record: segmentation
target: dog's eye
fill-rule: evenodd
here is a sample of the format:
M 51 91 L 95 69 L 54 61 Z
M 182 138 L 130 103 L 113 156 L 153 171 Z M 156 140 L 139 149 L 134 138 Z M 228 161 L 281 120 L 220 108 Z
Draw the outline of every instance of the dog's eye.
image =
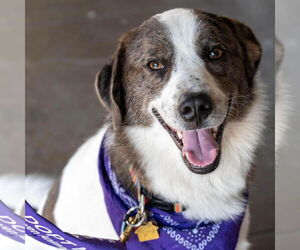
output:
M 150 69 L 155 71 L 160 70 L 164 68 L 164 65 L 161 63 L 155 60 L 151 60 L 153 61 L 150 61 L 147 65 Z
M 217 47 L 211 50 L 209 55 L 210 59 L 214 60 L 219 59 L 223 56 L 223 50 Z

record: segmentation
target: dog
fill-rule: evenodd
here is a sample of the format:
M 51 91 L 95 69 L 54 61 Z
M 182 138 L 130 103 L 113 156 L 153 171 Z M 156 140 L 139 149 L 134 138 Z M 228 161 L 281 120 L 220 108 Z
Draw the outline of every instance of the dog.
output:
M 256 75 L 261 57 L 261 46 L 250 28 L 237 20 L 208 13 L 198 9 L 173 9 L 152 17 L 136 28 L 131 30 L 122 36 L 111 62 L 104 66 L 96 78 L 96 89 L 99 99 L 110 115 L 106 124 L 91 138 L 84 143 L 69 161 L 64 170 L 60 179 L 50 192 L 48 198 L 40 212 L 65 232 L 109 239 L 119 239 L 106 206 L 103 188 L 99 181 L 98 165 L 99 149 L 104 137 L 107 151 L 117 180 L 135 198 L 136 189 L 129 171 L 129 165 L 137 174 L 138 180 L 148 193 L 170 203 L 180 203 L 185 208 L 182 214 L 186 220 L 209 221 L 219 222 L 233 220 L 245 212 L 239 234 L 236 249 L 248 249 L 249 245 L 247 238 L 249 222 L 249 209 L 244 194 L 247 189 L 249 173 L 252 167 L 254 153 L 261 139 L 265 121 L 266 106 L 262 83 Z

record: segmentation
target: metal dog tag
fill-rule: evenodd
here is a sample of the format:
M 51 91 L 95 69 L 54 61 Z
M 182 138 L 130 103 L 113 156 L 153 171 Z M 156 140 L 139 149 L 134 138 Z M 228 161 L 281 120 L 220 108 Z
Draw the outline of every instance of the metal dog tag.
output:
M 151 221 L 150 221 L 145 224 L 140 226 L 140 227 L 135 230 L 135 235 L 136 233 L 140 242 L 148 241 L 152 240 L 159 239 L 159 235 L 158 230 L 159 227 L 156 225 Z

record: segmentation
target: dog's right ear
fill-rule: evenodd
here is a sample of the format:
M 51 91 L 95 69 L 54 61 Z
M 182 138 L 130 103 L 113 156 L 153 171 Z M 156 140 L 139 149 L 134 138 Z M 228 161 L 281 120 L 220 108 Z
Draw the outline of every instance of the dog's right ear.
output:
M 120 127 L 125 114 L 125 110 L 124 95 L 122 79 L 122 72 L 124 57 L 124 53 L 125 49 L 121 47 L 123 46 L 121 42 L 118 48 L 117 52 L 114 56 L 111 64 L 105 65 L 102 69 L 96 76 L 95 85 L 97 94 L 100 101 L 106 109 L 110 112 L 113 126 L 114 130 L 116 130 Z
M 110 104 L 109 91 L 111 78 L 112 70 L 112 65 L 110 64 L 105 64 L 101 71 L 97 73 L 95 81 L 96 92 L 100 101 L 105 108 L 109 111 L 110 111 Z
M 126 113 L 125 98 L 125 85 L 123 82 L 123 69 L 125 62 L 125 55 L 127 47 L 130 42 L 136 33 L 137 29 L 133 29 L 123 35 L 119 40 L 119 44 L 117 49 L 114 55 L 111 63 L 104 66 L 102 70 L 97 74 L 95 83 L 96 91 L 101 103 L 103 104 L 106 109 L 111 113 L 112 123 L 114 130 L 118 130 L 122 124 Z

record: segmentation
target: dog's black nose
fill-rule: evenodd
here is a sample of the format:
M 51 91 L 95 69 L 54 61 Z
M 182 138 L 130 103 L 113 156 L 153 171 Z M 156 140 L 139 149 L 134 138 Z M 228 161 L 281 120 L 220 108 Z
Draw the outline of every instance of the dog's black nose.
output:
M 190 122 L 196 122 L 198 126 L 199 124 L 211 114 L 213 109 L 213 105 L 211 99 L 207 94 L 201 93 L 199 94 L 195 94 L 187 96 L 184 99 L 181 103 L 179 107 L 179 111 L 182 118 L 187 121 Z

